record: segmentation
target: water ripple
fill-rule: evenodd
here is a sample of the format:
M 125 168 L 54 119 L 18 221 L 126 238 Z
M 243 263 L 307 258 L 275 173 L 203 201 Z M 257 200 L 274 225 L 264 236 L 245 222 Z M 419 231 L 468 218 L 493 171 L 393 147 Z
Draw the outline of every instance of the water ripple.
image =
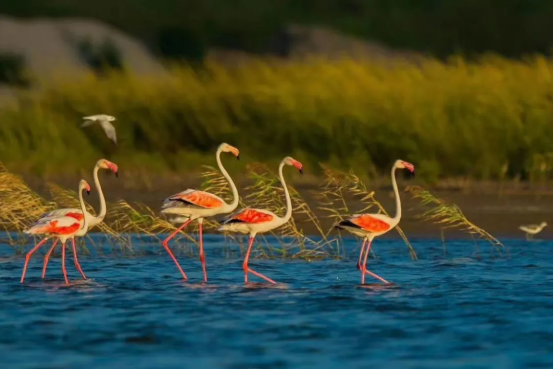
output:
M 474 242 L 454 241 L 444 250 L 440 241 L 417 240 L 413 243 L 421 258 L 413 263 L 401 241 L 381 240 L 374 242 L 378 258 L 369 260 L 369 269 L 393 282 L 392 286 L 380 286 L 368 277 L 366 286 L 360 286 L 360 272 L 354 267 L 360 243 L 348 239 L 345 247 L 350 259 L 309 262 L 274 260 L 251 260 L 251 267 L 279 282 L 277 286 L 268 285 L 252 277 L 252 283 L 244 286 L 241 258 L 223 258 L 224 250 L 233 249 L 216 236 L 209 236 L 205 242 L 210 282 L 204 285 L 198 258 L 182 255 L 178 257 L 190 280 L 183 282 L 170 258 L 161 250 L 146 248 L 143 256 L 83 255 L 81 263 L 90 280 L 82 281 L 69 263 L 70 286 L 63 285 L 59 257 L 53 257 L 46 280 L 40 278 L 42 267 L 39 256 L 32 260 L 25 285 L 18 284 L 24 258 L 4 246 L 0 260 L 0 347 L 5 367 L 125 367 L 148 368 L 173 367 L 304 367 L 342 368 L 369 367 L 549 367 L 553 364 L 553 312 L 552 263 L 549 253 L 553 243 L 543 242 L 506 241 L 511 250 L 511 259 L 490 258 L 484 245 L 479 246 L 480 258 L 474 257 Z

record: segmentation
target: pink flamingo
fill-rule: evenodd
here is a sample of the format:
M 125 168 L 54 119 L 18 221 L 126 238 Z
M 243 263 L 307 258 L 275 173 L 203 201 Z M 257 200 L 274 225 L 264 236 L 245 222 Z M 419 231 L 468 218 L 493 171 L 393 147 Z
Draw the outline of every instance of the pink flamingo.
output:
M 171 214 L 180 216 L 173 220 L 173 222 L 183 222 L 183 224 L 164 240 L 162 244 L 175 263 L 186 282 L 187 277 L 180 265 L 168 246 L 168 242 L 173 238 L 193 220 L 198 220 L 199 228 L 199 243 L 200 259 L 202 266 L 204 282 L 207 282 L 207 276 L 204 251 L 203 246 L 203 232 L 202 230 L 203 218 L 231 212 L 237 207 L 239 199 L 237 188 L 226 170 L 221 163 L 220 154 L 223 152 L 230 152 L 239 160 L 239 150 L 229 144 L 223 143 L 218 148 L 216 154 L 216 161 L 221 172 L 228 182 L 231 188 L 233 196 L 233 200 L 231 204 L 227 204 L 223 199 L 213 194 L 199 190 L 189 189 L 166 198 L 163 203 L 161 212 L 165 214 Z
M 234 231 L 250 235 L 249 243 L 243 266 L 245 277 L 245 283 L 248 283 L 248 273 L 251 273 L 275 285 L 276 282 L 261 274 L 249 268 L 248 263 L 253 244 L 256 234 L 267 232 L 283 225 L 290 220 L 292 213 L 292 207 L 290 195 L 283 176 L 283 169 L 284 165 L 288 165 L 296 167 L 302 174 L 303 170 L 303 165 L 298 161 L 290 157 L 285 157 L 281 162 L 279 168 L 279 175 L 280 181 L 284 189 L 286 201 L 286 214 L 282 218 L 267 210 L 247 208 L 242 210 L 237 213 L 232 215 L 223 221 L 219 231 Z
M 73 245 L 73 251 L 77 268 L 83 274 L 76 258 L 76 250 L 74 241 L 74 237 L 83 229 L 86 231 L 88 228 L 88 221 L 86 217 L 82 223 L 72 216 L 55 216 L 51 217 L 43 217 L 36 221 L 25 233 L 33 235 L 46 235 L 49 237 L 55 237 L 62 241 L 62 269 L 66 284 L 69 284 L 65 264 L 65 245 L 67 239 L 72 239 Z M 23 273 L 21 279 L 21 283 L 23 283 L 31 256 L 49 239 L 45 237 L 41 242 L 36 245 L 32 250 L 27 253 L 24 266 Z M 87 193 L 90 194 L 90 186 L 85 180 L 81 180 L 79 184 L 79 199 L 81 207 L 81 212 L 85 212 L 85 206 L 82 194 L 82 191 L 86 189 Z
M 98 177 L 98 173 L 100 169 L 110 170 L 114 172 L 115 176 L 118 177 L 118 167 L 116 164 L 105 159 L 100 159 L 97 162 L 93 170 L 93 176 L 94 182 L 99 194 L 100 206 L 100 210 L 97 216 L 94 216 L 86 210 L 84 212 L 84 218 L 86 218 L 88 222 L 88 229 L 81 228 L 75 236 L 81 237 L 85 235 L 88 231 L 102 222 L 103 222 L 107 212 L 105 197 Z M 82 227 L 83 219 L 83 213 L 81 209 L 77 208 L 65 208 L 63 209 L 53 210 L 42 215 L 41 218 L 60 217 L 66 216 L 75 218 L 80 222 Z M 45 256 L 43 268 L 42 278 L 45 278 L 50 257 L 54 250 L 59 240 L 57 237 L 52 246 Z M 75 263 L 83 278 L 87 279 L 79 264 L 76 252 L 76 248 L 74 248 Z M 50 237 L 46 237 L 45 241 L 49 238 Z
M 367 270 L 366 267 L 367 260 L 373 239 L 393 229 L 399 222 L 401 218 L 401 203 L 396 180 L 395 173 L 395 169 L 407 169 L 413 173 L 415 169 L 413 164 L 397 159 L 392 168 L 391 174 L 392 182 L 396 200 L 396 215 L 392 218 L 382 214 L 357 214 L 336 224 L 336 228 L 342 229 L 362 238 L 363 242 L 357 265 L 357 268 L 361 270 L 362 274 L 362 284 L 365 284 L 365 274 L 368 274 L 388 285 L 389 282 L 377 275 Z

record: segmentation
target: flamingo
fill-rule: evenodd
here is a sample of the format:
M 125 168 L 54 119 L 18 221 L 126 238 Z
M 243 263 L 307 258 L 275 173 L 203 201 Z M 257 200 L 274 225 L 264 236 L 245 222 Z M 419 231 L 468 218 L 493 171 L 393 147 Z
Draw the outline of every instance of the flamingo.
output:
M 248 283 L 248 272 L 273 284 L 277 284 L 273 280 L 249 268 L 248 264 L 250 255 L 255 237 L 258 233 L 263 233 L 279 227 L 285 224 L 290 220 L 292 213 L 292 207 L 290 195 L 283 176 L 283 169 L 284 165 L 288 165 L 296 167 L 303 174 L 303 165 L 298 161 L 290 157 L 285 157 L 281 162 L 279 168 L 279 179 L 284 189 L 286 201 L 286 214 L 282 218 L 267 210 L 261 209 L 245 208 L 227 218 L 222 222 L 222 226 L 217 230 L 222 231 L 234 231 L 250 235 L 248 249 L 243 264 L 243 268 L 245 276 L 245 283 Z
M 55 237 L 62 241 L 62 270 L 64 275 L 65 283 L 69 285 L 65 264 L 65 246 L 67 239 L 71 239 L 73 247 L 74 259 L 76 266 L 80 273 L 84 276 L 76 257 L 76 250 L 74 238 L 82 230 L 86 231 L 88 228 L 88 219 L 85 217 L 82 223 L 74 217 L 63 215 L 64 216 L 42 217 L 33 224 L 29 229 L 24 231 L 26 234 L 37 235 L 46 235 L 49 237 Z M 21 283 L 23 283 L 31 256 L 49 239 L 45 238 L 40 242 L 30 251 L 26 255 L 23 273 L 21 279 Z M 79 199 L 82 213 L 86 212 L 82 193 L 84 189 L 90 195 L 90 186 L 85 180 L 81 180 L 79 184 Z
M 392 218 L 383 214 L 357 214 L 336 224 L 336 228 L 345 230 L 357 236 L 363 238 L 363 242 L 357 265 L 357 268 L 361 270 L 362 274 L 362 284 L 365 284 L 365 274 L 368 274 L 388 285 L 389 282 L 377 275 L 367 270 L 366 267 L 367 260 L 373 239 L 378 236 L 382 235 L 391 230 L 398 225 L 401 218 L 401 203 L 398 190 L 395 174 L 396 169 L 407 169 L 413 173 L 415 169 L 413 164 L 400 160 L 396 160 L 392 168 L 391 173 L 392 182 L 396 200 L 396 215 Z
M 76 236 L 84 236 L 88 230 L 103 222 L 107 212 L 105 197 L 98 177 L 98 173 L 100 169 L 110 170 L 114 172 L 115 176 L 118 177 L 118 167 L 116 164 L 105 159 L 101 159 L 97 161 L 93 171 L 93 176 L 94 182 L 99 194 L 100 204 L 100 210 L 97 216 L 94 216 L 85 209 L 84 216 L 88 223 L 88 229 L 80 229 Z M 41 218 L 61 217 L 64 216 L 73 217 L 82 223 L 83 219 L 83 213 L 81 209 L 77 208 L 65 208 L 51 211 L 42 215 Z M 50 257 L 54 250 L 59 240 L 57 237 L 52 246 L 45 256 L 43 268 L 42 278 L 45 278 Z M 75 248 L 75 262 L 79 271 L 85 280 L 86 277 L 80 268 Z M 49 237 L 47 236 L 44 241 L 46 241 Z
M 230 185 L 233 195 L 233 199 L 232 203 L 228 204 L 221 198 L 211 193 L 193 189 L 188 189 L 182 192 L 172 195 L 164 200 L 161 213 L 166 214 L 170 214 L 179 216 L 172 222 L 182 222 L 184 223 L 161 243 L 177 266 L 185 281 L 187 277 L 167 243 L 173 238 L 193 220 L 197 220 L 199 225 L 199 245 L 200 259 L 202 266 L 204 282 L 207 282 L 207 276 L 204 251 L 203 246 L 203 233 L 202 228 L 203 222 L 203 218 L 231 212 L 236 209 L 239 200 L 237 188 L 221 162 L 220 156 L 222 152 L 230 152 L 239 160 L 239 149 L 223 142 L 218 148 L 216 152 L 216 159 L 219 169 Z
M 518 228 L 526 233 L 526 240 L 528 241 L 534 238 L 532 237 L 542 231 L 545 226 L 547 226 L 547 222 L 542 222 L 538 225 L 523 225 Z

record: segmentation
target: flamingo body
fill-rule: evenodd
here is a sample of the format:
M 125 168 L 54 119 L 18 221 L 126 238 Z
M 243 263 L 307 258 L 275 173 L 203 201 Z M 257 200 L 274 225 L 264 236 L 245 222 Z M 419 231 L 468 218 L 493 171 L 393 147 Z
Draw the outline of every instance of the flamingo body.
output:
M 56 236 L 63 240 L 64 237 L 70 237 L 76 233 L 82 224 L 75 218 L 66 216 L 61 217 L 53 217 L 40 219 L 33 225 L 29 229 L 24 231 L 27 234 L 31 234 L 35 235 L 40 234 L 45 234 L 51 236 Z
M 100 210 L 97 216 L 93 215 L 85 209 L 83 210 L 79 208 L 66 208 L 54 210 L 46 213 L 41 216 L 41 218 L 54 218 L 66 216 L 68 217 L 72 217 L 79 221 L 82 227 L 85 218 L 88 224 L 88 228 L 80 228 L 75 236 L 80 237 L 85 235 L 89 230 L 102 222 L 107 212 L 104 194 L 98 177 L 99 169 L 112 170 L 117 177 L 118 175 L 118 167 L 116 164 L 105 159 L 99 159 L 96 164 L 93 171 L 93 176 L 96 188 L 99 194 L 100 202 Z M 50 255 L 52 254 L 57 243 L 56 240 L 47 254 L 46 254 L 44 262 L 43 277 L 44 279 Z
M 337 226 L 352 233 L 357 236 L 364 237 L 372 236 L 373 238 L 387 232 L 397 225 L 392 218 L 382 214 L 359 214 L 340 222 Z
M 70 213 L 75 217 L 64 215 L 57 215 L 55 210 L 46 214 L 38 220 L 26 230 L 24 232 L 31 235 L 44 235 L 43 240 L 36 245 L 32 250 L 27 253 L 21 279 L 21 283 L 23 283 L 29 262 L 32 255 L 51 237 L 57 238 L 45 258 L 42 277 L 44 278 L 49 258 L 58 240 L 62 242 L 62 270 L 66 284 L 69 283 L 65 266 L 65 248 L 67 239 L 72 239 L 74 259 L 76 267 L 84 279 L 86 279 L 78 261 L 76 248 L 74 238 L 76 236 L 84 235 L 88 229 L 88 222 L 85 216 L 85 204 L 82 195 L 82 191 L 86 189 L 88 194 L 91 188 L 85 180 L 81 180 L 79 186 L 79 200 L 81 207 L 81 213 Z M 79 215 L 82 220 L 79 220 Z
M 248 247 L 244 261 L 243 266 L 245 277 L 245 282 L 248 283 L 248 273 L 251 273 L 275 285 L 276 282 L 257 272 L 249 268 L 249 259 L 255 237 L 258 233 L 263 233 L 274 229 L 283 225 L 290 220 L 292 213 L 292 207 L 290 195 L 283 176 L 283 169 L 284 165 L 288 165 L 296 167 L 302 173 L 303 169 L 303 165 L 298 161 L 290 157 L 285 157 L 280 164 L 279 169 L 279 178 L 284 189 L 286 200 L 286 213 L 284 217 L 280 217 L 273 213 L 267 210 L 248 208 L 242 210 L 230 216 L 222 222 L 222 226 L 217 230 L 222 231 L 233 231 L 250 235 Z
M 229 207 L 222 198 L 210 193 L 198 190 L 190 189 L 173 195 L 165 199 L 162 206 L 162 213 L 167 214 L 172 214 L 191 219 L 196 219 L 202 217 L 208 217 L 232 211 L 234 209 L 227 210 Z
M 186 275 L 175 257 L 168 246 L 168 242 L 179 232 L 193 220 L 198 220 L 199 226 L 199 241 L 200 257 L 204 278 L 204 282 L 207 282 L 207 276 L 203 246 L 203 218 L 231 212 L 235 210 L 238 204 L 238 192 L 234 183 L 227 172 L 222 165 L 220 158 L 221 152 L 230 152 L 239 159 L 239 153 L 238 149 L 223 142 L 218 148 L 216 154 L 217 165 L 230 185 L 233 195 L 233 202 L 228 204 L 220 197 L 207 192 L 193 189 L 188 189 L 184 191 L 173 195 L 167 198 L 163 201 L 161 213 L 178 216 L 170 220 L 172 223 L 181 223 L 183 224 L 164 240 L 162 244 L 179 269 L 184 279 L 187 280 Z
M 266 210 L 247 208 L 240 211 L 223 221 L 223 225 L 225 225 L 224 230 L 229 231 L 236 231 L 244 234 L 261 233 L 271 230 L 285 223 L 286 221 L 276 215 L 272 212 Z
M 368 274 L 378 279 L 384 283 L 389 284 L 386 280 L 366 269 L 366 263 L 373 239 L 388 232 L 397 226 L 401 218 L 401 204 L 395 173 L 395 169 L 407 169 L 414 174 L 414 166 L 410 163 L 397 159 L 392 168 L 391 175 L 393 187 L 396 199 L 396 214 L 393 218 L 383 214 L 358 214 L 339 222 L 334 227 L 345 230 L 359 237 L 363 238 L 363 242 L 357 264 L 357 268 L 361 270 L 362 276 L 362 285 L 365 281 L 365 274 Z

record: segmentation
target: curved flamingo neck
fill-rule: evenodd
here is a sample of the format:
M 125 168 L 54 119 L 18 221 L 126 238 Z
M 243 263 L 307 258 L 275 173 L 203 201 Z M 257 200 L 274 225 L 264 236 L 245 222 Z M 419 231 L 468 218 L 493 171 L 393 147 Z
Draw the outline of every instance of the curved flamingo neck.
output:
M 397 168 L 397 164 L 394 164 L 391 171 L 392 184 L 395 195 L 396 201 L 396 213 L 393 219 L 396 223 L 397 224 L 400 220 L 402 215 L 401 202 L 398 189 L 395 172 Z
M 282 219 L 283 223 L 285 223 L 291 218 L 292 212 L 292 206 L 291 199 L 283 174 L 283 168 L 285 164 L 285 161 L 283 160 L 280 165 L 279 168 L 279 177 L 285 193 L 286 203 L 286 213 Z
M 233 196 L 233 201 L 228 205 L 228 211 L 232 211 L 233 210 L 238 206 L 239 198 L 237 189 L 232 179 L 224 167 L 223 166 L 220 157 L 222 150 L 218 148 L 216 155 L 216 159 L 219 169 L 225 178 L 228 182 L 231 188 Z
M 81 209 L 83 213 L 84 216 L 86 211 L 86 206 L 83 197 L 83 193 L 84 187 L 85 186 L 81 185 L 79 187 L 79 198 Z M 88 229 L 89 224 L 87 216 L 83 217 L 83 223 L 81 227 L 81 230 L 86 229 L 84 230 Z
M 96 164 L 93 173 L 94 182 L 99 194 L 100 206 L 100 210 L 97 216 L 92 218 L 98 223 L 98 224 L 102 222 L 106 215 L 107 210 L 106 209 L 106 203 L 103 191 L 98 177 L 98 173 L 100 168 L 98 164 Z

